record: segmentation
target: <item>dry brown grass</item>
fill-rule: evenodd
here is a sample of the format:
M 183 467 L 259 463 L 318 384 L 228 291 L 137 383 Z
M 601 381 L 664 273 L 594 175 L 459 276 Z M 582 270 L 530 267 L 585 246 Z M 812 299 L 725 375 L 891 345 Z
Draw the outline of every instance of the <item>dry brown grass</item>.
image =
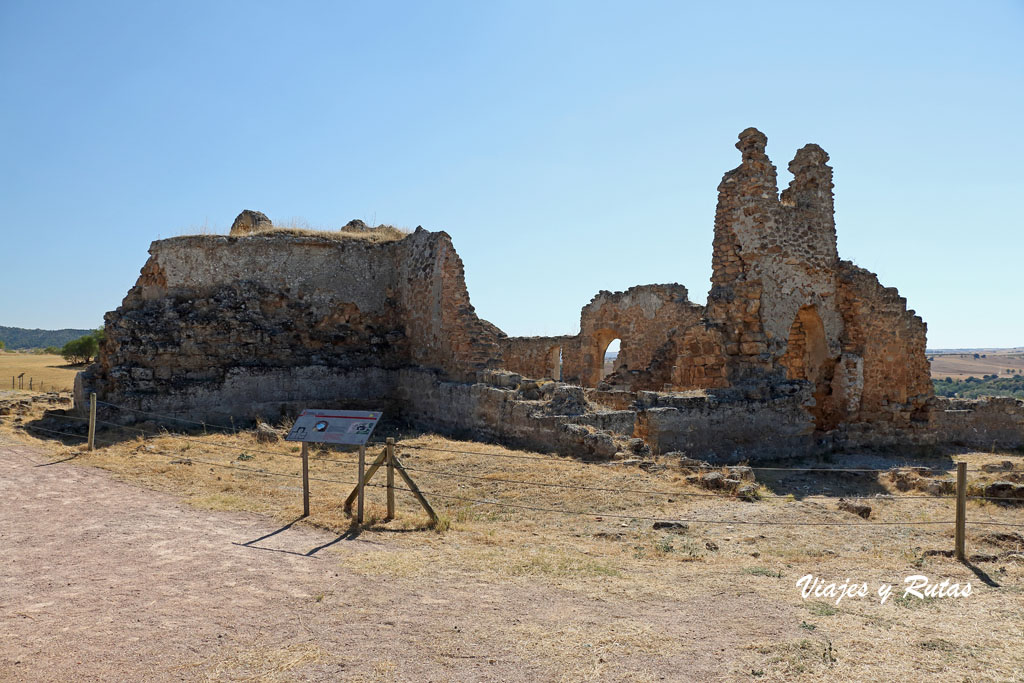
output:
M 29 378 L 33 379 L 34 389 L 39 389 L 38 383 L 43 382 L 43 391 L 68 391 L 73 387 L 75 374 L 82 369 L 82 366 L 69 366 L 62 356 L 3 351 L 0 354 L 0 389 L 11 389 L 11 378 L 25 372 L 24 385 L 27 390 L 29 386 Z
M 307 237 L 337 241 L 355 240 L 372 243 L 387 243 L 401 240 L 411 234 L 411 230 L 389 225 L 381 225 L 363 230 L 344 227 L 339 230 L 313 226 L 302 218 L 293 218 L 275 224 L 270 228 L 250 233 L 252 235 L 274 235 L 279 234 L 300 237 Z M 193 226 L 181 232 L 177 237 L 220 236 L 208 224 Z
M 336 241 L 355 240 L 376 243 L 384 243 L 398 241 L 408 236 L 410 232 L 393 226 L 381 225 L 366 231 L 348 230 L 322 230 L 307 228 L 275 226 L 273 228 L 252 233 L 252 235 L 261 235 L 284 234 L 300 237 L 312 237 Z
M 670 606 L 705 602 L 717 614 L 736 614 L 735 633 L 707 633 L 708 647 L 722 647 L 722 678 L 812 680 L 824 677 L 865 680 L 918 678 L 922 672 L 959 680 L 1009 679 L 1020 674 L 1024 663 L 1021 616 L 1024 612 L 1024 565 L 1004 560 L 971 568 L 924 551 L 952 549 L 952 526 L 869 526 L 836 507 L 837 498 L 859 488 L 897 493 L 885 476 L 827 484 L 834 496 L 811 498 L 827 480 L 779 475 L 762 480 L 770 497 L 754 504 L 708 493 L 689 484 L 676 466 L 649 473 L 636 468 L 593 464 L 430 435 L 409 434 L 400 439 L 398 453 L 443 519 L 446 532 L 434 531 L 410 494 L 399 490 L 397 520 L 383 523 L 384 490 L 368 488 L 367 524 L 361 535 L 381 545 L 381 551 L 347 556 L 345 568 L 363 576 L 430 585 L 551 587 L 613 613 L 585 627 L 577 619 L 551 624 L 523 622 L 487 636 L 513 643 L 520 658 L 537 662 L 563 680 L 603 679 L 648 680 L 646 676 L 614 668 L 624 657 L 663 657 L 675 644 L 659 635 L 657 623 L 672 616 Z M 252 434 L 165 435 L 146 440 L 100 432 L 101 449 L 89 454 L 80 447 L 45 441 L 55 459 L 107 469 L 116 476 L 155 489 L 179 493 L 192 504 L 211 510 L 252 510 L 291 522 L 301 515 L 301 487 L 294 475 L 299 472 L 298 447 L 288 443 L 258 444 Z M 802 601 L 794 581 L 809 572 L 830 580 L 901 583 L 904 576 L 917 573 L 973 583 L 975 594 L 963 600 L 905 601 L 850 598 L 838 606 L 827 600 Z M 311 460 L 312 515 L 306 522 L 340 533 L 352 526 L 341 504 L 355 480 L 355 454 L 328 450 Z M 952 521 L 953 500 L 924 497 L 910 501 L 871 500 L 873 522 Z M 1024 523 L 1022 509 L 970 501 L 967 519 Z M 264 652 L 256 648 L 251 656 L 268 660 L 268 676 L 286 676 L 291 662 L 317 655 L 316 650 Z M 683 532 L 655 531 L 647 518 L 733 521 L 721 524 L 693 522 Z M 981 539 L 996 528 L 968 526 L 969 552 L 1000 552 Z M 508 484 L 502 479 L 606 488 L 617 492 Z M 964 456 L 973 466 L 1021 456 L 976 453 Z M 41 444 L 4 421 L 0 432 Z M 782 525 L 824 521 L 851 524 L 835 527 Z M 249 668 L 249 662 L 223 662 L 222 672 Z M 746 613 L 752 600 L 771 613 Z M 624 615 L 639 605 L 646 618 Z M 657 490 L 665 494 L 630 493 L 626 490 Z M 526 508 L 584 512 L 578 515 Z M 193 464 L 170 464 L 186 458 Z
M 974 359 L 974 352 L 959 354 L 937 354 L 929 357 L 935 358 L 931 363 L 931 378 L 936 379 L 942 379 L 946 377 L 961 380 L 971 376 L 980 378 L 985 375 L 994 374 L 1000 377 L 1012 377 L 1019 373 L 1024 373 L 1024 353 L 1017 349 L 1009 350 L 982 351 L 986 357 Z M 1008 373 L 1011 368 L 1016 373 Z

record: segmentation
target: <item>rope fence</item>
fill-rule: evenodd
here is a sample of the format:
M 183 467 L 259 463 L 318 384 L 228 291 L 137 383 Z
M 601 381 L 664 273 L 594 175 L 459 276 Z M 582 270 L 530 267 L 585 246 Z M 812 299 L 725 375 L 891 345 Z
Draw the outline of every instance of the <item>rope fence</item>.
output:
M 664 517 L 524 504 L 422 489 L 406 479 L 410 486 L 386 485 L 366 481 L 384 458 L 384 452 L 367 475 L 357 481 L 287 472 L 279 472 L 232 463 L 228 464 L 185 455 L 154 452 L 150 454 L 261 476 L 291 478 L 349 486 L 362 486 L 408 492 L 417 496 L 428 495 L 437 499 L 514 510 L 522 510 L 564 515 L 668 523 L 794 527 L 897 527 L 954 525 L 957 532 L 955 556 L 963 560 L 963 527 L 967 525 L 1024 528 L 1024 523 L 977 520 L 967 521 L 961 510 L 966 500 L 1008 500 L 991 496 L 966 495 L 966 473 L 983 471 L 967 468 L 965 462 L 958 462 L 956 495 L 877 494 L 873 495 L 837 495 L 818 493 L 799 495 L 799 499 L 826 499 L 873 500 L 899 502 L 934 500 L 956 500 L 956 520 L 867 521 L 861 522 L 816 521 L 768 521 L 690 517 Z M 475 474 L 400 464 L 401 469 L 445 479 L 519 487 L 611 493 L 622 495 L 665 496 L 684 498 L 727 498 L 719 493 L 604 486 L 510 478 L 491 474 Z M 99 425 L 136 434 L 144 440 L 170 437 L 214 448 L 295 458 L 304 456 L 265 448 L 227 444 L 181 433 L 165 431 L 158 432 L 96 418 L 94 408 L 89 418 L 73 415 L 47 414 L 50 418 L 89 423 L 89 436 L 27 424 L 14 425 L 31 432 L 84 440 L 94 447 L 96 442 L 95 427 Z M 494 459 L 523 460 L 574 466 L 578 468 L 604 466 L 563 457 L 486 452 L 399 443 L 404 452 L 420 451 Z M 910 464 L 885 468 L 741 466 L 752 471 L 808 473 L 849 473 L 882 475 L 909 469 L 915 472 L 948 472 L 940 468 L 922 467 Z M 237 435 L 238 429 L 96 401 L 108 408 L 196 426 L 204 429 L 213 428 Z M 757 499 L 795 500 L 796 494 L 758 493 Z M 339 459 L 313 455 L 312 460 L 337 464 L 353 464 L 352 460 Z M 700 464 L 682 466 L 689 470 L 722 470 L 723 466 Z M 122 441 L 108 438 L 103 439 L 109 447 Z M 378 442 L 367 445 L 379 447 L 386 445 Z

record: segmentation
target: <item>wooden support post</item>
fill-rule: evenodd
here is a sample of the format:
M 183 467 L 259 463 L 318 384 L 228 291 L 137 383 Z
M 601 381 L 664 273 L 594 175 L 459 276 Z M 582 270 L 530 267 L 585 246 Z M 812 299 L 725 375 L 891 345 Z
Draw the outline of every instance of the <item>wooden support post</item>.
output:
M 365 483 L 370 480 L 376 472 L 386 461 L 387 453 L 385 448 L 370 466 L 361 480 Z M 353 503 L 358 495 L 359 487 L 358 482 L 345 501 L 344 506 L 346 513 L 350 512 Z
M 308 443 L 302 442 L 301 452 L 302 464 L 303 501 L 303 517 L 308 517 L 310 513 L 309 496 L 308 463 Z
M 416 485 L 405 470 L 398 456 L 394 454 L 393 458 L 394 466 L 413 494 L 420 503 L 435 524 L 439 521 L 437 515 Z
M 392 520 L 395 516 L 394 473 L 394 459 L 395 445 L 394 438 L 389 437 L 386 439 L 387 477 L 387 513 L 386 520 Z
M 88 433 L 88 450 L 92 452 L 95 448 L 96 414 L 96 392 L 90 392 L 90 407 Z
M 956 511 L 955 544 L 955 557 L 960 561 L 965 561 L 966 557 L 965 551 L 966 507 L 967 485 L 967 463 L 963 461 L 957 462 L 957 488 Z
M 358 468 L 357 493 L 357 524 L 362 525 L 364 518 L 365 478 L 364 480 L 365 468 L 365 444 L 359 446 Z

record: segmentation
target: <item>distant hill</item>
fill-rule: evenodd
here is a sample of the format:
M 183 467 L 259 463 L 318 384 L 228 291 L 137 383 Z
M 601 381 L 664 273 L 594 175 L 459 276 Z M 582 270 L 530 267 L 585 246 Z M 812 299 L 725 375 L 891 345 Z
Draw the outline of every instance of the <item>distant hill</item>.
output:
M 70 329 L 52 330 L 30 329 L 0 326 L 0 341 L 4 342 L 6 349 L 11 350 L 37 348 L 52 346 L 60 348 L 67 342 L 78 338 L 93 331 L 86 329 Z

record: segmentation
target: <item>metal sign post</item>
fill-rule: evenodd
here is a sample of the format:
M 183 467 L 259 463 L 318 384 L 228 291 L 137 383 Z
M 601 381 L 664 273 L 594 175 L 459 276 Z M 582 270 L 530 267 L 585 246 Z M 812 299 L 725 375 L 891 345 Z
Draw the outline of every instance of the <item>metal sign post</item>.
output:
M 362 523 L 364 502 L 363 487 L 365 460 L 365 444 L 372 434 L 383 413 L 375 411 L 346 411 L 319 409 L 307 409 L 297 418 L 285 440 L 302 442 L 303 516 L 309 517 L 308 443 L 327 443 L 359 446 L 358 523 Z

